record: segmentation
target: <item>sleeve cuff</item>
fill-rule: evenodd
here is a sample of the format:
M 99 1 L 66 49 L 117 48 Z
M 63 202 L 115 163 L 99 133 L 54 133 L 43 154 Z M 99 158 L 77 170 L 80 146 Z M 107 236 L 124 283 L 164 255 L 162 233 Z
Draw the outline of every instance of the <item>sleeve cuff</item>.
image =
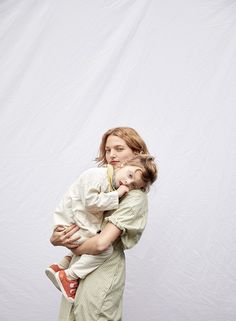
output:
M 117 227 L 122 231 L 121 236 L 125 234 L 126 230 L 124 226 L 122 226 L 122 224 L 114 217 L 112 217 L 112 215 L 110 216 L 105 218 L 106 221 L 111 223 L 115 225 Z

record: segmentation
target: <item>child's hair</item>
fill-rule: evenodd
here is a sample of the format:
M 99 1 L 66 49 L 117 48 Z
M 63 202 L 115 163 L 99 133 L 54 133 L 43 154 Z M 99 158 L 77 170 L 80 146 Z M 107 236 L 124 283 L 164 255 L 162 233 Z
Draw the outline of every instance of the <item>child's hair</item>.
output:
M 148 192 L 150 187 L 156 180 L 158 175 L 158 171 L 156 163 L 154 161 L 155 158 L 153 156 L 145 154 L 139 154 L 130 160 L 126 161 L 124 165 L 128 165 L 140 167 L 142 173 L 141 178 L 144 184 L 144 186 L 140 189 L 146 192 Z

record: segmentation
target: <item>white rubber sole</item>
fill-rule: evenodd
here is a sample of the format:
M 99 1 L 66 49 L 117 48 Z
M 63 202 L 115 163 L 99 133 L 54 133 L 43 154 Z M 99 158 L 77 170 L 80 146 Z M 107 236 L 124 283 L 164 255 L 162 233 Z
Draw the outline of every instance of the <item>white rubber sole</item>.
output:
M 55 279 L 55 276 L 56 272 L 52 269 L 49 266 L 45 271 L 45 273 L 50 280 L 59 291 L 61 291 L 60 285 L 59 287 L 56 277 Z

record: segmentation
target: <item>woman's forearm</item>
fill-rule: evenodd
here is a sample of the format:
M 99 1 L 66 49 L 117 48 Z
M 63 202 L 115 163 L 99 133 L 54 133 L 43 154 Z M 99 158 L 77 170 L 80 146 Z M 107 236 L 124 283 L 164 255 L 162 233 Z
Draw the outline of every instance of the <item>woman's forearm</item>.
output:
M 95 235 L 97 236 L 92 237 L 87 240 L 82 244 L 76 248 L 71 250 L 75 255 L 79 256 L 85 254 L 94 255 L 96 255 L 102 252 L 98 250 L 98 241 L 99 235 Z
M 72 249 L 73 253 L 78 256 L 83 254 L 96 255 L 102 252 L 108 248 L 121 234 L 121 230 L 113 224 L 108 222 L 100 234 L 95 235 L 95 236 L 90 238 L 87 240 L 82 244 L 75 249 Z

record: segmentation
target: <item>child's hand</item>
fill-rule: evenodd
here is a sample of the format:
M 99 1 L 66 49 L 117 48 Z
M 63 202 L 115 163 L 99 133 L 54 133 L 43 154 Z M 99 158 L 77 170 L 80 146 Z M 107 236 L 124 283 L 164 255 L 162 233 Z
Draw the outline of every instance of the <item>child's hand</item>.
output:
M 127 193 L 129 192 L 129 187 L 125 185 L 121 185 L 117 190 L 119 198 L 123 196 Z

